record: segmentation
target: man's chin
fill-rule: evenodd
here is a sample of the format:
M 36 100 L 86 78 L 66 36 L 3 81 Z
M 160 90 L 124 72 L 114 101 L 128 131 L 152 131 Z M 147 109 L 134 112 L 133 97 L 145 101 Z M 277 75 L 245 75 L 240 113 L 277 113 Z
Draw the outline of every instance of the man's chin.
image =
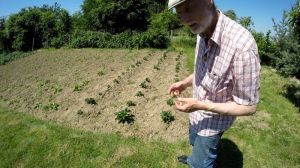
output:
M 196 35 L 199 34 L 203 33 L 205 31 L 201 28 L 198 28 L 194 30 L 191 28 L 190 27 L 190 31 L 194 34 Z

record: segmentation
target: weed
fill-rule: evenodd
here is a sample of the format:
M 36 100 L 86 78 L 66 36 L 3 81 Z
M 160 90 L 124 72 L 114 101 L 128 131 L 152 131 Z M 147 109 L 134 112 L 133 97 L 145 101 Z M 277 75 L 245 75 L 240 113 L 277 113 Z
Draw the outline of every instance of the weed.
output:
M 146 57 L 144 57 L 143 60 L 148 61 L 148 58 Z
M 160 70 L 159 66 L 158 65 L 154 65 L 154 69 L 159 70 Z
M 127 108 L 125 108 L 125 109 L 116 113 L 115 112 L 116 118 L 114 119 L 118 120 L 119 123 L 123 123 L 124 124 L 126 122 L 129 124 L 133 122 L 134 122 L 134 116 L 135 115 L 131 114 L 131 110 Z
M 161 113 L 161 117 L 164 122 L 168 124 L 170 124 L 173 120 L 174 122 L 174 117 L 171 113 L 171 111 L 162 111 Z
M 140 91 L 138 91 L 135 96 L 139 97 L 143 97 L 145 95 Z
M 89 104 L 96 105 L 97 104 L 94 98 L 86 98 L 85 101 L 88 105 Z
M 149 83 L 151 82 L 149 78 L 146 78 L 145 81 Z

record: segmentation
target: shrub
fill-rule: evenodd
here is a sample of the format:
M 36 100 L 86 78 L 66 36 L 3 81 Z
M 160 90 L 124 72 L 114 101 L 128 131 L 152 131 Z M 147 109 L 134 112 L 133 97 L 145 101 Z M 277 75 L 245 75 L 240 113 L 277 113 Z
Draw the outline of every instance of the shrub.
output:
M 116 118 L 114 119 L 118 120 L 119 123 L 123 123 L 124 124 L 126 122 L 129 124 L 133 122 L 134 122 L 134 116 L 135 115 L 131 114 L 131 110 L 130 110 L 127 108 L 125 108 L 125 109 L 116 113 L 115 112 Z
M 171 111 L 162 111 L 161 113 L 161 117 L 163 121 L 164 122 L 168 124 L 169 124 L 173 121 L 175 120 L 173 114 L 172 116 Z

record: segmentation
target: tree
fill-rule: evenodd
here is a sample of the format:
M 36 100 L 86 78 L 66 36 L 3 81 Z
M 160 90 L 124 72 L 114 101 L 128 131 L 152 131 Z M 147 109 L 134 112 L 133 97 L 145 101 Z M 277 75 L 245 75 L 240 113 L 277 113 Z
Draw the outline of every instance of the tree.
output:
M 237 21 L 237 16 L 234 10 L 227 10 L 229 11 L 225 11 L 224 14 L 228 17 L 235 21 Z
M 113 34 L 122 32 L 127 30 L 144 31 L 147 29 L 148 21 L 150 14 L 147 9 L 147 5 L 144 1 L 140 0 L 126 0 L 128 1 L 120 0 L 85 0 L 82 6 L 83 16 L 86 21 L 86 29 L 94 31 L 103 31 L 113 33 Z
M 238 19 L 238 22 L 244 27 L 250 31 L 253 29 L 254 25 L 253 20 L 252 22 L 251 16 L 247 16 L 249 17 L 242 17 Z

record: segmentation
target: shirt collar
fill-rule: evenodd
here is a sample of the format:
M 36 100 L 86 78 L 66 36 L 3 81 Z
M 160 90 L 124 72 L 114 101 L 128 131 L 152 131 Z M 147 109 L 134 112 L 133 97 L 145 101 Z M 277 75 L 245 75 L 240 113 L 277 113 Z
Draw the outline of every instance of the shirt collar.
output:
M 220 46 L 221 42 L 221 35 L 223 30 L 224 24 L 224 14 L 220 11 L 218 9 L 219 15 L 218 20 L 214 31 L 209 41 L 211 40 L 216 43 L 216 44 Z M 203 38 L 203 35 L 199 35 L 202 36 Z

